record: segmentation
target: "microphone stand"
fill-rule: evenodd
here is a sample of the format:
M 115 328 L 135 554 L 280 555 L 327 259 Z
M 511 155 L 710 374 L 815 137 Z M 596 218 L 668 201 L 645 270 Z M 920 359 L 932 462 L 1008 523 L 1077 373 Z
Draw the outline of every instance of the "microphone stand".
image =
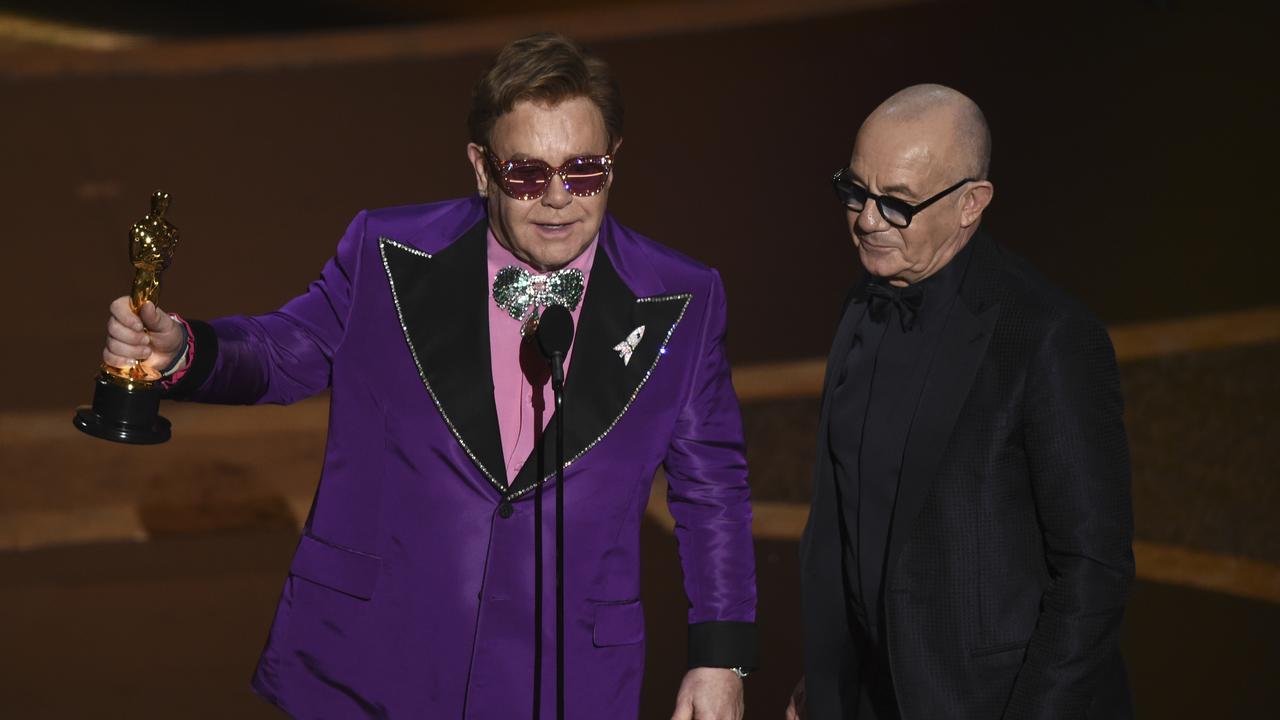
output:
M 551 362 L 556 424 L 556 516 L 555 527 L 556 564 L 556 640 L 557 720 L 565 720 L 565 672 L 564 615 L 564 426 L 563 386 L 564 382 L 564 353 L 557 352 L 552 355 Z
M 550 365 L 555 409 L 556 458 L 555 579 L 556 626 L 556 720 L 565 720 L 565 601 L 564 524 L 565 512 L 564 471 L 565 467 L 564 364 L 573 340 L 574 328 L 570 311 L 563 306 L 554 305 L 547 308 L 541 318 L 536 332 L 538 345 Z M 536 525 L 539 542 L 535 545 L 539 566 L 537 590 L 540 610 L 541 564 L 541 523 Z M 536 513 L 541 517 L 541 497 L 542 473 L 539 472 L 538 488 L 539 494 L 535 495 Z M 536 660 L 540 667 L 542 660 L 540 653 Z M 540 628 L 542 615 L 538 614 L 538 624 Z
M 535 632 L 533 654 L 534 659 L 533 678 L 533 720 L 540 720 L 541 714 L 543 623 L 543 575 L 544 571 L 542 527 L 543 511 L 543 484 L 541 480 L 544 470 L 543 454 L 539 451 L 535 451 L 537 479 L 534 491 L 534 603 Z

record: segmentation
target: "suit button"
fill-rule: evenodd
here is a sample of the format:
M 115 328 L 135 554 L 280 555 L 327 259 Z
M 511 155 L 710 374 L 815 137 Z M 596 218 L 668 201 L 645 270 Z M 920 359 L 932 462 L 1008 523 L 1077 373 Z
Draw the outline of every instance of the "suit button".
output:
M 514 511 L 513 506 L 508 502 L 504 500 L 500 504 L 498 508 L 498 513 L 501 518 L 505 519 L 510 518 Z

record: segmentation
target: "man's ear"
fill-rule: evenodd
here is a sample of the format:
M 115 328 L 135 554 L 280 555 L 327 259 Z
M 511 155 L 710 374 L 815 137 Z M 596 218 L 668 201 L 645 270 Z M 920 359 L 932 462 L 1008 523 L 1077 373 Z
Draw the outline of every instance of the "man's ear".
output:
M 487 197 L 490 187 L 488 172 L 488 165 L 485 148 L 474 143 L 468 143 L 467 148 L 467 156 L 474 172 L 478 194 L 482 197 Z
M 610 155 L 616 155 L 623 143 L 623 138 L 618 138 L 616 142 L 613 143 L 612 147 L 609 152 Z
M 987 206 L 991 203 L 994 195 L 994 186 L 988 181 L 977 181 L 966 190 L 962 199 L 960 222 L 961 227 L 967 228 L 978 222 Z

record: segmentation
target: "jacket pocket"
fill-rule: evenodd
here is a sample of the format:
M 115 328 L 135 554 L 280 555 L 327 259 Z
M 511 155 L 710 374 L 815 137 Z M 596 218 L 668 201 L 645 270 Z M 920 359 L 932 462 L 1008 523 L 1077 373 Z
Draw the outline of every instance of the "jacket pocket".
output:
M 322 586 L 362 600 L 369 600 L 373 595 L 381 565 L 381 557 L 334 545 L 305 533 L 301 538 L 290 568 L 291 574 Z
M 640 643 L 644 638 L 644 618 L 642 605 L 639 600 L 616 603 L 597 604 L 595 608 L 593 630 L 593 644 L 597 647 L 619 646 Z

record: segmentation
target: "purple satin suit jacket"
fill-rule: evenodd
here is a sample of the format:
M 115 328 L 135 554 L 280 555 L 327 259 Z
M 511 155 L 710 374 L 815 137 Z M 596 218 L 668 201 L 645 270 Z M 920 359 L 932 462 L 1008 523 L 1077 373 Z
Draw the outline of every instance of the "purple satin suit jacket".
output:
M 270 314 L 192 323 L 197 346 L 191 371 L 169 392 L 173 397 L 224 403 L 289 403 L 332 388 L 324 471 L 252 684 L 257 692 L 292 715 L 305 718 L 466 718 L 504 720 L 532 715 L 534 487 L 544 477 L 543 717 L 554 717 L 554 500 L 554 420 L 543 438 L 545 464 L 533 454 L 507 486 L 490 374 L 484 203 L 474 198 L 359 213 L 332 258 L 307 292 Z M 573 369 L 565 390 L 566 677 L 567 717 L 588 720 L 637 718 L 644 657 L 644 616 L 639 600 L 640 530 L 654 472 L 665 467 L 689 604 L 690 665 L 731 666 L 755 664 L 755 587 L 750 504 L 740 416 L 724 350 L 725 298 L 718 274 L 623 227 L 607 216 L 575 339 Z M 613 348 L 641 325 L 647 329 L 628 363 Z

